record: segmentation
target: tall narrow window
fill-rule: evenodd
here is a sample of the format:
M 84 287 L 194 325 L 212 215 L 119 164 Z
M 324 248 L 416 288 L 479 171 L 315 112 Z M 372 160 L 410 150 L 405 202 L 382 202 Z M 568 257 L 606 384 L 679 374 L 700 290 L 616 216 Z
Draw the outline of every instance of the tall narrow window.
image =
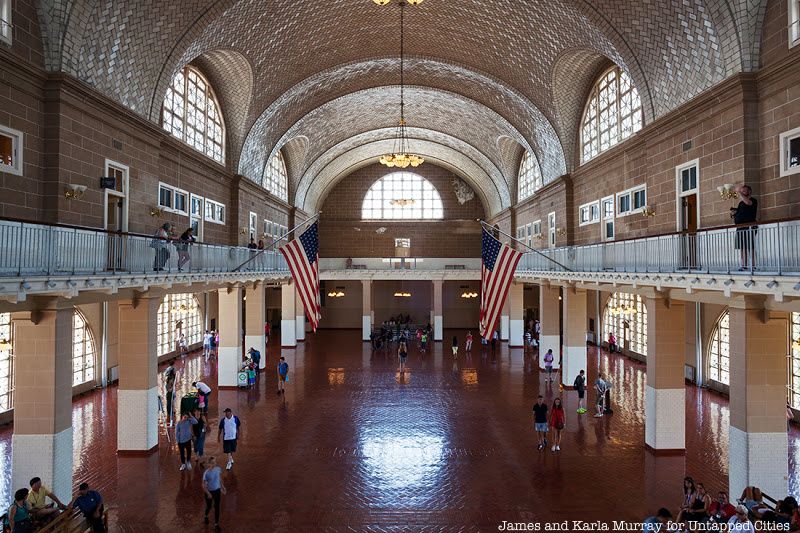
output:
M 12 330 L 10 318 L 10 313 L 0 313 L 0 412 L 10 410 L 13 406 L 13 393 L 14 389 L 13 372 L 13 347 Z
M 73 385 L 78 385 L 95 379 L 96 352 L 94 340 L 90 330 L 82 314 L 76 308 L 73 315 Z
M 8 45 L 12 44 L 12 0 L 0 0 L 0 41 L 5 41 Z
M 605 72 L 599 79 L 593 88 L 585 108 L 581 128 L 582 162 L 586 162 L 641 129 L 642 125 L 642 116 L 641 103 L 637 91 L 628 75 L 618 67 L 614 66 Z
M 790 350 L 791 356 L 789 362 L 789 381 L 788 400 L 791 406 L 796 409 L 800 409 L 800 313 L 796 312 L 792 314 L 791 339 L 790 337 L 791 346 Z
M 518 179 L 518 200 L 520 201 L 530 196 L 543 185 L 543 181 L 539 164 L 535 156 L 528 151 L 526 151 L 519 168 Z
M 606 305 L 603 317 L 603 339 L 607 339 L 610 332 L 617 338 L 617 345 L 627 350 L 646 356 L 647 352 L 647 311 L 645 303 L 639 295 L 618 292 L 613 294 Z
M 216 161 L 224 164 L 224 141 L 225 129 L 218 102 L 206 78 L 197 69 L 187 66 L 176 74 L 165 96 L 162 112 L 162 125 L 165 130 Z
M 23 175 L 23 133 L 13 129 L 2 126 L 0 126 L 0 172 L 5 172 L 17 175 Z
M 373 184 L 365 196 L 362 206 L 362 219 L 409 219 L 416 220 L 443 219 L 443 206 L 440 195 L 434 186 L 420 175 L 409 172 L 402 171 L 388 174 Z
M 719 319 L 711 337 L 709 348 L 709 378 L 720 383 L 730 385 L 730 354 L 729 331 L 729 314 L 726 310 Z
M 169 294 L 164 297 L 158 311 L 157 328 L 157 341 L 158 355 L 160 356 L 177 350 L 180 336 L 184 335 L 188 346 L 202 342 L 202 317 L 199 306 L 193 294 L 183 293 L 185 294 Z
M 262 184 L 267 190 L 280 199 L 287 200 L 288 196 L 288 182 L 286 166 L 282 155 L 279 150 L 271 159 L 266 167 Z
M 800 0 L 788 0 L 789 29 L 788 34 L 788 44 L 790 49 L 800 43 Z

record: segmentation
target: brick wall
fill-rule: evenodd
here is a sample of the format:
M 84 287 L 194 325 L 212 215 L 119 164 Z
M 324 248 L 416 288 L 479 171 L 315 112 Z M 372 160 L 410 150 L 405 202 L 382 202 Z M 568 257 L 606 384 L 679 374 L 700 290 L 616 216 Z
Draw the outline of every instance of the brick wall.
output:
M 373 183 L 392 171 L 381 165 L 376 164 L 365 167 L 349 175 L 332 188 L 323 205 L 320 226 L 320 255 L 324 257 L 385 257 L 394 256 L 394 239 L 400 237 L 411 237 L 412 257 L 475 257 L 480 255 L 480 228 L 475 219 L 484 217 L 484 210 L 477 196 L 463 205 L 459 204 L 452 189 L 451 182 L 455 174 L 427 162 L 413 171 L 430 181 L 441 195 L 444 211 L 444 219 L 439 221 L 397 222 L 386 220 L 366 222 L 361 219 L 362 202 L 368 190 Z M 385 233 L 376 235 L 375 230 L 381 227 L 387 227 Z
M 4 41 L 0 41 L 0 49 L 7 50 L 14 55 L 33 65 L 43 66 L 43 47 L 36 7 L 39 2 L 32 0 L 13 0 L 12 5 L 12 16 L 13 30 L 11 47 Z

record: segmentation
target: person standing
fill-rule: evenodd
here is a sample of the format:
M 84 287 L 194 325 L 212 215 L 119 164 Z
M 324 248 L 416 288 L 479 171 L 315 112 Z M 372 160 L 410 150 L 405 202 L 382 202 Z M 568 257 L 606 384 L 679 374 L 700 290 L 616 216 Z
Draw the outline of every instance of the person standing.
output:
M 465 351 L 467 352 L 471 352 L 472 345 L 473 341 L 473 337 L 471 333 L 471 331 L 468 331 L 466 338 Z
M 182 271 L 183 266 L 190 261 L 189 248 L 196 240 L 193 234 L 193 228 L 189 227 L 181 234 L 176 245 L 178 253 L 178 271 Z
M 169 237 L 170 223 L 165 223 L 156 230 L 150 243 L 150 247 L 154 249 L 155 251 L 153 267 L 154 271 L 163 271 L 170 254 L 168 249 L 169 243 Z
M 552 452 L 560 451 L 560 445 L 562 433 L 565 426 L 565 415 L 561 398 L 555 398 L 551 411 L 549 420 L 553 433 L 553 441 Z
M 238 416 L 233 416 L 230 408 L 224 409 L 224 417 L 219 421 L 218 442 L 222 439 L 223 445 L 223 452 L 227 454 L 228 458 L 226 469 L 230 470 L 234 463 L 233 455 L 236 451 L 238 438 L 241 438 L 241 424 Z
M 741 265 L 739 269 L 742 272 L 751 268 L 755 270 L 755 237 L 757 230 L 757 226 L 741 226 L 739 225 L 755 222 L 757 218 L 758 202 L 756 198 L 752 197 L 752 190 L 750 186 L 744 184 L 735 188 L 739 196 L 740 202 L 736 208 L 731 208 L 731 216 L 738 227 L 736 229 L 735 248 L 740 251 Z M 748 255 L 750 259 L 750 267 L 748 267 Z
M 179 422 L 176 424 L 175 433 L 176 440 L 179 448 L 181 462 L 180 471 L 192 469 L 191 459 L 193 434 L 192 426 L 198 422 L 195 418 L 186 413 L 183 413 Z
M 179 338 L 179 343 L 178 341 L 181 358 L 185 358 L 188 353 L 188 344 L 186 339 L 185 334 L 181 334 Z
M 203 353 L 206 363 L 208 359 L 211 352 L 211 343 L 212 337 L 210 331 L 206 330 L 203 337 Z
M 457 336 L 454 335 L 452 339 L 452 349 L 453 357 L 457 357 L 459 344 Z
M 579 375 L 576 377 L 573 385 L 578 394 L 579 403 L 577 413 L 581 414 L 585 414 L 587 410 L 585 406 L 585 391 L 586 381 L 585 374 L 584 370 L 580 370 Z
M 533 406 L 534 424 L 534 428 L 537 434 L 538 440 L 538 450 L 543 450 L 547 445 L 547 441 L 546 437 L 548 429 L 548 408 L 543 399 L 543 396 L 539 395 L 536 402 Z
M 195 461 L 201 465 L 204 454 L 204 446 L 208 422 L 205 414 L 199 409 L 194 409 L 192 412 L 192 417 L 198 422 L 192 425 L 193 436 L 194 438 L 194 444 L 196 456 Z
M 399 356 L 400 372 L 404 372 L 406 363 L 407 355 L 407 345 L 405 340 L 401 340 L 399 344 L 398 355 Z
M 608 339 L 608 344 L 609 352 L 612 353 L 619 351 L 618 349 L 617 342 L 616 338 L 613 332 L 609 332 Z
M 420 343 L 420 350 L 421 352 L 425 352 L 428 338 L 428 334 L 427 330 L 426 330 L 422 332 Z
M 496 349 L 496 344 L 499 338 L 499 333 L 496 329 L 492 334 L 491 341 L 491 345 L 492 353 L 495 353 Z
M 221 495 L 227 493 L 222 480 L 222 474 L 221 469 L 216 463 L 215 456 L 208 457 L 207 467 L 203 475 L 202 486 L 205 502 L 204 520 L 205 524 L 209 524 L 209 514 L 213 502 L 215 523 L 214 524 L 215 530 L 219 531 Z
M 289 366 L 284 357 L 282 356 L 280 359 L 277 370 L 278 372 L 278 394 L 285 393 L 285 384 L 288 380 L 288 376 Z
M 271 327 L 269 322 L 265 322 L 265 350 L 267 346 L 268 348 Z
M 548 350 L 544 356 L 545 367 L 546 373 L 546 381 L 548 383 L 553 381 L 552 375 L 554 356 L 552 349 L 548 349 Z
M 176 370 L 173 361 L 170 361 L 168 366 L 164 373 L 165 391 L 167 415 L 168 426 L 171 427 L 174 422 L 174 404 L 175 394 Z
M 212 389 L 208 385 L 201 381 L 196 381 L 192 382 L 192 386 L 196 388 L 198 392 L 198 395 L 202 396 L 203 412 L 208 413 L 209 399 Z
M 603 378 L 603 374 L 599 373 L 597 378 L 595 382 L 595 391 L 597 395 L 596 404 L 596 414 L 593 416 L 598 418 L 603 416 L 604 410 L 605 400 L 607 385 Z
M 248 351 L 248 355 L 249 355 L 255 367 L 256 372 L 258 372 L 260 367 L 261 354 L 260 351 L 252 347 Z

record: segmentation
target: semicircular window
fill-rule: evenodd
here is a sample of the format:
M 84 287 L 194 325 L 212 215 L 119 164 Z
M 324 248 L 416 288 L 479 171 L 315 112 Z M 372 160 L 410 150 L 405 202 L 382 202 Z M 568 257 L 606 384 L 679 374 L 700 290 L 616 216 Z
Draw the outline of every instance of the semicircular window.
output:
M 369 220 L 383 219 L 414 220 L 443 219 L 443 206 L 440 194 L 430 182 L 421 176 L 410 172 L 401 171 L 387 174 L 372 185 L 365 196 L 362 206 L 362 218 Z

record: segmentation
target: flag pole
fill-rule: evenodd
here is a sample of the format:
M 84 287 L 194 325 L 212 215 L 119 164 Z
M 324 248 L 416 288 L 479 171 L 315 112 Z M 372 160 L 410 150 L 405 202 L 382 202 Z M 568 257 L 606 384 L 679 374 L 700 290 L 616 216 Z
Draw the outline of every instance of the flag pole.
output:
M 319 218 L 322 213 L 320 210 L 316 214 L 292 228 L 283 236 L 272 243 L 267 247 L 261 250 L 256 254 L 240 265 L 233 269 L 233 272 L 236 272 L 249 263 L 254 260 L 265 252 L 272 250 L 277 244 L 284 240 L 288 241 L 288 237 L 293 233 L 303 226 Z
M 481 219 L 476 219 L 484 228 L 491 232 L 497 231 L 499 233 L 522 245 L 529 250 L 541 256 L 564 269 L 566 271 L 572 271 L 572 270 L 555 260 L 538 250 L 530 246 L 526 243 L 505 232 L 498 228 L 492 226 L 487 222 Z

